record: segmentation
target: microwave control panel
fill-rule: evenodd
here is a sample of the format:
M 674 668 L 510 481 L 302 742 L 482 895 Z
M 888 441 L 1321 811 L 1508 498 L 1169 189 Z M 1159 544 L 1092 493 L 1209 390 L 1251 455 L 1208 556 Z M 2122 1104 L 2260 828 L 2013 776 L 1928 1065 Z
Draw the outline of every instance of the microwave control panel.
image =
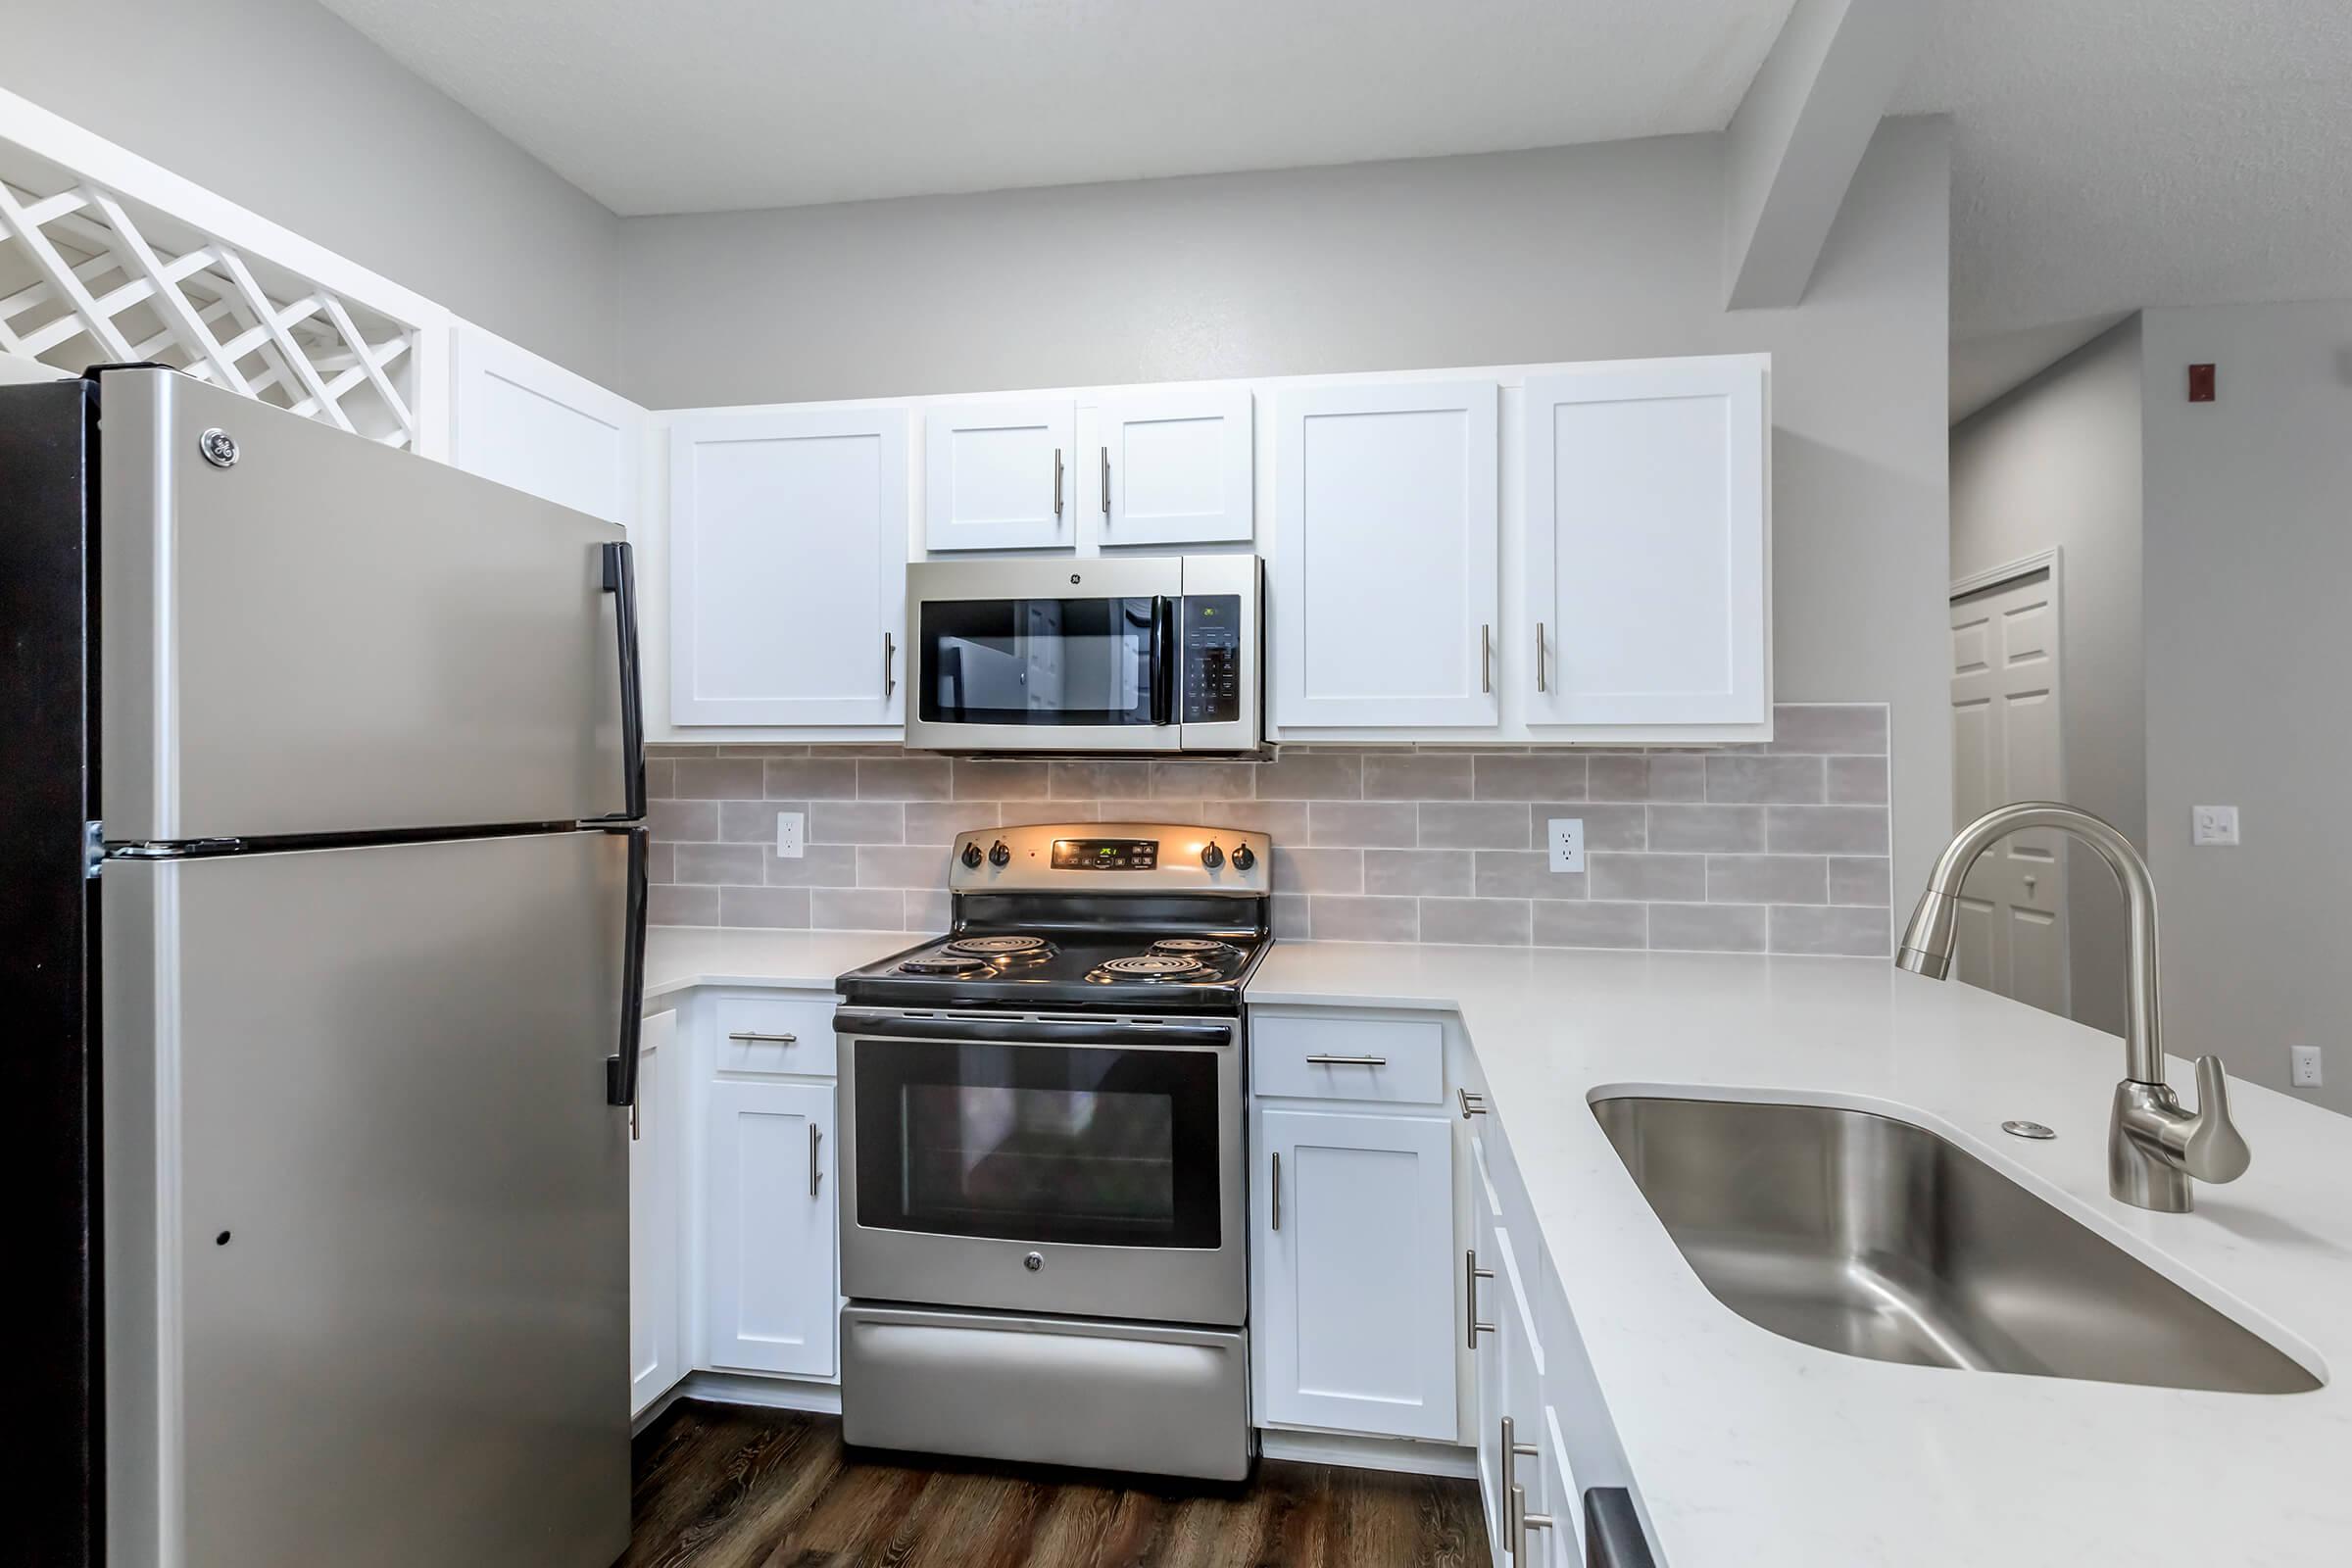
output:
M 1242 601 L 1238 595 L 1187 595 L 1181 600 L 1181 721 L 1187 723 L 1230 722 L 1241 718 Z

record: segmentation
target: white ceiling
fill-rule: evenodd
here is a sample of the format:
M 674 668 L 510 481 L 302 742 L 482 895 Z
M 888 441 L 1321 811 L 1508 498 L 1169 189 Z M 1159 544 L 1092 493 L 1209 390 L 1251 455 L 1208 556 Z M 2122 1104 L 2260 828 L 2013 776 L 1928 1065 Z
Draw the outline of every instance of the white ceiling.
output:
M 749 208 L 1465 153 L 1721 129 L 1783 24 L 1792 0 L 321 0 L 383 48 L 618 214 L 631 215 Z
M 1954 118 L 1952 368 L 1955 418 L 2055 359 L 2123 314 L 2147 306 L 2352 296 L 2352 5 L 2335 0 L 1938 0 L 1937 22 L 1896 112 L 1949 112 Z

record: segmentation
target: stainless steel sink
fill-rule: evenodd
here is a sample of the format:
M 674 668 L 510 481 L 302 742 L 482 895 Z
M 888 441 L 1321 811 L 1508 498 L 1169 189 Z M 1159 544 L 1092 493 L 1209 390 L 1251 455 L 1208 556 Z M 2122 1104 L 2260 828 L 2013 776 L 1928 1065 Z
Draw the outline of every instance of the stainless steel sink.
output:
M 1594 1114 L 1639 1187 L 1700 1280 L 1724 1305 L 1782 1337 L 1850 1355 L 1893 1362 L 2190 1389 L 2272 1394 L 2310 1392 L 2321 1382 L 2294 1359 L 1943 1138 L 1891 1117 L 1835 1107 L 1624 1096 L 1593 1102 Z

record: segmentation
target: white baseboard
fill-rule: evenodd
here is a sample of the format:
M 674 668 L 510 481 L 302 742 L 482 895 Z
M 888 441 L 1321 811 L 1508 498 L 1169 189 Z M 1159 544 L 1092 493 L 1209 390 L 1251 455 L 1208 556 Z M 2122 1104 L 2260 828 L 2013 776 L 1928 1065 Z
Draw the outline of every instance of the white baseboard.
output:
M 650 1405 L 633 1423 L 633 1432 L 642 1432 L 679 1398 L 697 1398 L 713 1402 L 839 1415 L 842 1406 L 839 1385 L 777 1377 L 699 1371 L 692 1373 Z
M 1422 1441 L 1377 1438 L 1299 1430 L 1260 1429 L 1260 1449 L 1262 1457 L 1410 1474 L 1476 1479 L 1477 1457 L 1475 1449 L 1460 1446 Z

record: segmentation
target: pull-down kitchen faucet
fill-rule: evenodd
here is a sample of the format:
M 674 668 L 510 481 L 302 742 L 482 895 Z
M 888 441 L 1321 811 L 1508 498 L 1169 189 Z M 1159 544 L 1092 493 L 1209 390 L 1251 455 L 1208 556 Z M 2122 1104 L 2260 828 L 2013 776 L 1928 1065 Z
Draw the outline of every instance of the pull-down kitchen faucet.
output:
M 2193 1205 L 2192 1178 L 2216 1183 L 2231 1181 L 2248 1169 L 2251 1151 L 2230 1120 L 2223 1063 L 2211 1054 L 2197 1057 L 2198 1111 L 2185 1112 L 2167 1084 L 2160 1032 L 2157 902 L 2152 877 L 2143 858 L 2120 830 L 2093 814 L 2057 803 L 2023 802 L 1997 808 L 1964 827 L 1942 854 L 1902 937 L 1895 962 L 1902 969 L 1939 981 L 1949 977 L 1959 893 L 1970 867 L 1992 844 L 2016 831 L 2051 828 L 2086 843 L 2108 862 L 2124 890 L 2130 924 L 2126 1072 L 2113 1101 L 2108 1154 L 2111 1196 L 2157 1212 L 2187 1212 Z

